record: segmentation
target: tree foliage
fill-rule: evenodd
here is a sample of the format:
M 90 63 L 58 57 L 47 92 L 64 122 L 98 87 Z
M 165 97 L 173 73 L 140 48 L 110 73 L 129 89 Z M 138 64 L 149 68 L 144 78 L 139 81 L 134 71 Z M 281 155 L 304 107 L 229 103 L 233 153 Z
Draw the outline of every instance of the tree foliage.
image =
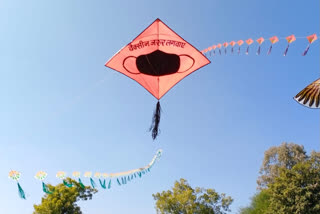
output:
M 40 205 L 34 205 L 34 214 L 80 214 L 82 213 L 79 206 L 76 203 L 77 201 L 82 200 L 91 200 L 93 195 L 98 191 L 88 186 L 82 188 L 80 184 L 73 179 L 67 178 L 66 180 L 70 185 L 72 182 L 73 187 L 67 187 L 62 183 L 55 186 L 48 184 L 49 189 L 54 192 L 51 194 L 47 194 L 43 197 Z
M 292 143 L 283 143 L 279 146 L 272 147 L 266 151 L 264 155 L 264 159 L 262 165 L 260 169 L 260 175 L 257 181 L 258 189 L 262 189 L 267 187 L 267 185 L 273 183 L 275 178 L 279 176 L 280 172 L 280 169 L 290 169 L 296 164 L 304 161 L 308 158 L 305 151 L 303 146 Z
M 251 199 L 251 203 L 248 207 L 242 208 L 240 210 L 240 214 L 262 214 L 267 213 L 270 203 L 270 196 L 269 192 L 265 190 L 261 190 L 261 191 L 254 195 Z
M 166 214 L 224 214 L 230 211 L 229 207 L 233 201 L 231 197 L 224 194 L 219 194 L 213 189 L 206 189 L 197 187 L 194 189 L 189 185 L 185 179 L 180 179 L 180 182 L 176 181 L 172 190 L 164 191 L 160 193 L 153 194 L 153 196 L 156 201 L 156 207 L 157 213 Z
M 270 209 L 269 213 L 284 214 L 290 213 L 313 214 L 320 214 L 320 164 L 315 162 L 315 159 L 312 159 L 305 162 L 296 164 L 292 169 L 281 169 L 280 176 L 276 178 L 274 183 L 269 185 L 268 190 L 271 196 L 270 201 Z
M 278 147 L 272 147 L 266 151 L 263 163 L 260 171 L 261 175 L 258 179 L 258 188 L 261 190 L 253 197 L 249 206 L 240 210 L 240 214 L 313 214 L 320 213 L 320 153 L 318 152 L 312 151 L 309 157 L 303 147 L 299 145 L 283 143 Z

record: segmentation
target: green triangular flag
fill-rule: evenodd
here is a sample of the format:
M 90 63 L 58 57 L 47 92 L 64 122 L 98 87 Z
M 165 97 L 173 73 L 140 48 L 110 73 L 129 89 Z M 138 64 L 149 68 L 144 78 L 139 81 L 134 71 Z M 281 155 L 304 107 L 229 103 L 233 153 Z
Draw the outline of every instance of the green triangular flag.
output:
M 73 186 L 73 184 L 71 182 L 70 184 L 65 180 L 63 180 L 63 184 L 68 187 L 69 187 L 69 188 Z
M 85 186 L 82 182 L 80 178 L 79 179 L 79 183 L 82 189 L 86 188 L 85 187 Z
M 17 181 L 19 195 L 22 199 L 26 199 L 24 191 L 18 182 Z
M 52 194 L 54 192 L 50 191 L 50 190 L 48 186 L 43 182 L 42 181 L 43 192 L 44 192 L 48 194 Z

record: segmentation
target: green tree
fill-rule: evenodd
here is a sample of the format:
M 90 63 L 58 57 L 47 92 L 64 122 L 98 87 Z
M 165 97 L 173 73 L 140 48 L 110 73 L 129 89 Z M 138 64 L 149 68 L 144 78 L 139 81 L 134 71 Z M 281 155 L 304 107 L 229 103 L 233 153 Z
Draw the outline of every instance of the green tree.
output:
M 80 184 L 74 180 L 67 178 L 66 180 L 70 185 L 72 182 L 73 187 L 67 187 L 63 184 L 59 184 L 55 186 L 48 184 L 49 189 L 54 192 L 51 194 L 45 194 L 40 205 L 34 205 L 34 214 L 80 214 L 82 213 L 79 206 L 75 203 L 80 200 L 91 200 L 93 195 L 98 191 L 88 186 L 82 188 Z
M 185 179 L 180 179 L 180 182 L 176 181 L 172 190 L 164 191 L 160 193 L 153 194 L 154 200 L 156 200 L 156 207 L 157 213 L 166 214 L 224 214 L 230 211 L 229 207 L 233 201 L 231 197 L 224 194 L 219 194 L 213 189 L 206 189 L 197 187 L 194 189 L 189 185 Z
M 240 209 L 240 214 L 311 214 L 320 213 L 320 153 L 312 151 L 310 156 L 307 155 L 303 147 L 299 145 L 291 143 L 290 144 L 284 143 L 277 147 L 272 147 L 266 151 L 263 163 L 260 171 L 261 175 L 258 180 L 258 188 L 260 190 L 251 200 L 251 204 L 247 207 Z
M 268 191 L 271 195 L 270 200 L 270 209 L 269 213 L 276 214 L 320 214 L 320 166 L 319 162 L 317 158 L 311 156 L 310 160 L 300 163 L 296 164 L 292 169 L 281 169 L 280 176 L 275 179 L 275 182 L 269 185 Z
M 284 168 L 285 169 L 291 169 L 295 165 L 308 159 L 308 156 L 307 156 L 303 146 L 292 143 L 283 143 L 277 147 L 272 147 L 266 151 L 264 155 L 264 159 L 262 165 L 260 169 L 260 175 L 257 181 L 258 189 L 266 188 L 269 184 L 273 183 L 275 178 L 279 176 L 280 172 L 280 169 Z
M 251 199 L 251 203 L 248 207 L 242 208 L 240 210 L 240 214 L 263 214 L 267 213 L 269 207 L 270 201 L 270 195 L 267 190 L 261 190 L 261 191 L 255 194 Z

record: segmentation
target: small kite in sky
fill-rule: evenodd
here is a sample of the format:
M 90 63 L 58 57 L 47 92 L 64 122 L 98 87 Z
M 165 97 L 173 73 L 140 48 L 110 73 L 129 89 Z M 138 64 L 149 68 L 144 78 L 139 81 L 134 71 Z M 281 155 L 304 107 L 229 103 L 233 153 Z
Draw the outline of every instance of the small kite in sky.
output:
M 212 47 L 208 47 L 209 54 L 211 57 L 211 53 Z
M 310 84 L 297 94 L 294 98 L 297 102 L 307 107 L 312 108 L 320 108 L 320 79 L 318 79 Z
M 237 40 L 238 47 L 239 45 L 238 52 L 238 56 L 240 53 L 240 49 L 241 45 L 245 42 L 243 40 L 239 40 L 238 42 Z
M 210 61 L 194 47 L 182 38 L 159 19 L 157 19 L 131 42 L 114 55 L 105 65 L 106 66 L 123 74 L 136 81 L 148 91 L 158 100 L 150 129 L 152 132 L 152 138 L 155 140 L 159 132 L 159 128 L 161 109 L 159 100 L 174 86 L 184 78 L 193 72 L 210 63 Z
M 294 42 L 296 39 L 297 38 L 293 35 L 286 37 L 286 39 L 288 43 L 288 44 L 285 50 L 284 55 L 285 57 L 287 54 L 290 43 Z
M 101 179 L 102 175 L 100 172 L 96 172 L 94 175 L 95 178 L 100 180 L 99 181 L 99 182 L 102 188 L 105 189 L 106 189 L 106 180 L 104 179 L 102 183 Z
M 218 47 L 215 45 L 212 46 L 213 51 L 213 55 L 215 55 L 215 49 Z
M 312 34 L 312 35 L 307 36 L 307 39 L 309 43 L 307 47 L 303 53 L 302 55 L 305 56 L 307 53 L 310 47 L 310 43 L 311 45 L 316 39 L 317 41 L 317 35 L 316 34 Z
M 234 51 L 234 47 L 236 43 L 235 41 L 232 41 L 228 44 L 230 44 L 232 48 L 231 49 L 231 53 L 235 52 Z
M 228 42 L 224 42 L 226 43 L 223 43 L 223 45 L 225 49 L 224 50 L 225 54 L 227 54 L 227 46 L 229 45 Z
M 66 173 L 63 171 L 59 171 L 58 173 L 57 171 L 56 177 L 62 180 L 63 180 L 63 184 L 68 187 L 72 187 L 74 185 L 72 183 L 68 183 L 66 180 Z
M 247 47 L 246 53 L 248 56 L 249 52 L 249 47 L 254 41 L 250 38 L 246 40 L 246 42 L 248 46 Z
M 257 55 L 260 55 L 261 48 L 261 44 L 264 42 L 264 38 L 262 37 L 256 40 L 258 42 L 259 46 L 257 51 Z
M 96 185 L 93 179 L 92 178 L 92 172 L 88 172 L 90 171 L 84 173 L 84 177 L 90 178 L 90 181 L 92 188 L 96 188 Z
M 274 36 L 270 38 L 269 39 L 271 43 L 270 47 L 267 53 L 268 56 L 271 52 L 272 50 L 272 45 L 278 42 L 279 40 L 277 36 Z
M 26 198 L 24 191 L 20 185 L 19 182 L 20 176 L 21 178 L 21 173 L 15 170 L 11 170 L 9 173 L 9 178 L 17 182 L 19 196 L 23 199 L 27 199 Z
M 36 173 L 35 178 L 40 181 L 42 182 L 42 186 L 43 192 L 48 193 L 46 194 L 51 194 L 54 192 L 50 190 L 48 186 L 44 183 L 44 179 L 47 177 L 47 173 L 43 171 L 40 171 Z
M 221 55 L 221 49 L 222 45 L 219 43 L 217 46 L 218 49 L 219 47 L 219 55 Z
M 81 173 L 77 171 L 74 171 L 72 174 L 72 176 L 76 178 L 77 180 L 78 178 L 78 182 L 83 190 L 85 188 L 85 186 L 82 182 L 80 176 Z

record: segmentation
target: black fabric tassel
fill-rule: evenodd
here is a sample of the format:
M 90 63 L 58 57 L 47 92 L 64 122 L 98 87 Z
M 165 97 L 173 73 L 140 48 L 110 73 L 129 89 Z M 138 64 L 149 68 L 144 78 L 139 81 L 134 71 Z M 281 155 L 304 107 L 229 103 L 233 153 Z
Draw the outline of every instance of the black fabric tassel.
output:
M 309 44 L 306 49 L 303 53 L 302 56 L 305 56 L 307 53 L 309 49 L 310 45 L 311 44 Z
M 259 55 L 260 55 L 261 47 L 259 46 L 256 54 Z
M 286 56 L 288 51 L 289 45 L 288 43 L 286 50 L 285 48 L 285 51 L 283 55 Z
M 271 45 L 268 51 L 267 55 L 269 55 L 271 53 L 272 49 L 272 45 Z
M 160 120 L 161 114 L 161 108 L 160 103 L 158 100 L 154 113 L 151 126 L 149 130 L 150 131 L 152 131 L 152 137 L 154 141 L 156 139 L 158 135 L 160 130 L 159 129 Z

